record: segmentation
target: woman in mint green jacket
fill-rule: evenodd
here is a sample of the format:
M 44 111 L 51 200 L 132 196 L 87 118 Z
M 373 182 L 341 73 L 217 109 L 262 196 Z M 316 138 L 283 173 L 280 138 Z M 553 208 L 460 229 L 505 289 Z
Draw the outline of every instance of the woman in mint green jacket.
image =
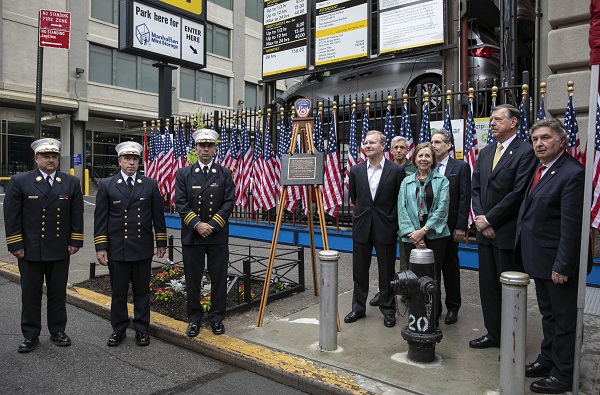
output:
M 447 224 L 449 205 L 449 181 L 445 176 L 436 172 L 436 162 L 434 150 L 430 143 L 421 143 L 414 149 L 413 162 L 418 171 L 414 175 L 405 177 L 401 184 L 398 199 L 398 214 L 399 232 L 408 258 L 413 248 L 428 248 L 433 250 L 435 262 L 435 278 L 439 286 L 441 277 L 441 268 L 448 238 L 450 234 Z M 434 313 L 437 327 L 437 319 L 441 313 L 441 293 L 439 287 L 438 288 Z

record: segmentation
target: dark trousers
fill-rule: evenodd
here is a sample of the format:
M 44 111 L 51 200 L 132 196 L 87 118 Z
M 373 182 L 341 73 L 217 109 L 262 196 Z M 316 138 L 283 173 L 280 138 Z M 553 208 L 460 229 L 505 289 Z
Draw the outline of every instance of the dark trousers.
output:
M 453 241 L 452 236 L 447 238 L 447 243 L 441 270 L 442 270 L 445 292 L 445 304 L 448 311 L 458 312 L 461 305 L 460 272 L 460 266 L 458 254 L 458 243 Z
M 479 278 L 479 286 L 482 309 L 484 321 L 488 336 L 492 338 L 495 342 L 500 342 L 501 326 L 501 303 L 502 291 L 500 281 L 500 276 L 502 272 L 509 271 L 522 271 L 514 261 L 514 249 L 499 249 L 491 245 L 478 244 Z
M 564 284 L 555 284 L 550 280 L 535 279 L 536 293 L 539 308 L 542 318 L 543 339 L 541 343 L 541 352 L 537 359 L 538 363 L 551 368 L 551 375 L 566 383 L 572 383 L 573 377 L 576 330 L 578 283 L 578 276 L 573 276 Z
M 228 244 L 213 244 L 211 245 L 183 245 L 182 248 L 186 285 L 187 297 L 187 308 L 188 320 L 199 322 L 202 320 L 204 313 L 200 301 L 201 297 L 200 293 L 202 277 L 205 269 L 205 258 L 208 262 L 207 267 L 211 283 L 211 291 L 210 298 L 211 306 L 208 315 L 209 322 L 219 322 L 224 320 L 227 302 L 227 277 L 229 253 Z
M 28 338 L 39 337 L 41 330 L 41 307 L 44 277 L 46 281 L 47 293 L 47 320 L 49 332 L 54 335 L 65 330 L 67 320 L 66 307 L 66 286 L 68 277 L 70 259 L 51 261 L 30 261 L 23 259 L 17 260 L 21 277 L 22 302 L 21 329 L 24 337 Z
M 150 291 L 149 286 L 151 274 L 151 258 L 137 261 L 117 261 L 109 260 L 108 264 L 111 283 L 112 296 L 110 317 L 113 330 L 125 332 L 129 325 L 129 321 L 127 305 L 127 298 L 129 287 L 129 283 L 131 282 L 134 304 L 134 317 L 133 322 L 135 330 L 147 330 L 150 322 Z
M 433 317 L 437 318 L 441 313 L 441 289 L 440 285 L 441 271 L 448 237 L 441 238 L 431 239 L 425 238 L 426 248 L 431 249 L 434 254 L 434 272 L 435 280 L 437 285 L 436 298 L 434 306 L 434 312 Z M 410 259 L 411 251 L 416 248 L 414 244 L 404 242 L 403 244 L 406 250 L 407 257 Z M 409 267 L 410 269 L 410 262 Z
M 369 281 L 369 271 L 371 262 L 373 247 L 375 248 L 377 259 L 378 269 L 380 300 L 379 308 L 382 314 L 386 315 L 390 314 L 394 315 L 396 310 L 394 294 L 390 286 L 390 281 L 394 280 L 394 275 L 396 252 L 396 243 L 390 244 L 382 244 L 374 240 L 372 228 L 368 238 L 365 243 L 353 242 L 353 274 L 354 286 L 352 306 L 352 310 L 363 314 L 366 310 L 366 300 L 368 295 Z

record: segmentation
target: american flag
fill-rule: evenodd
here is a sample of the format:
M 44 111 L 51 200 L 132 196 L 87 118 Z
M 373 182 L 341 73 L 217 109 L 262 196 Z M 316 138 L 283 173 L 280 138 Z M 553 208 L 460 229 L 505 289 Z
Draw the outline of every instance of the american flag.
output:
M 253 206 L 253 211 L 257 211 L 264 206 L 264 198 L 262 186 L 263 174 L 263 152 L 262 133 L 260 129 L 260 121 L 257 120 L 254 145 L 253 156 L 252 186 Z
M 285 117 L 281 117 L 278 137 L 277 150 L 277 159 L 275 169 L 278 182 L 280 182 L 281 176 L 282 156 L 289 151 L 289 145 L 290 137 L 292 137 L 288 135 L 288 130 L 285 124 Z
M 189 154 L 190 153 L 193 151 L 195 151 L 195 147 L 196 145 L 193 136 L 193 132 L 194 134 L 195 130 L 191 122 L 189 124 L 189 140 L 187 148 Z M 190 160 L 193 158 L 189 158 L 188 161 L 188 165 L 190 165 L 192 164 Z
M 229 154 L 231 163 L 229 167 L 233 173 L 233 179 L 236 180 L 235 174 L 239 166 L 240 154 L 240 138 L 238 137 L 238 133 L 234 123 L 231 129 L 231 136 L 228 137 L 230 142 L 229 147 Z
M 230 148 L 226 129 L 224 121 L 223 123 L 222 121 L 221 126 L 220 141 L 218 149 L 218 157 L 216 162 L 230 169 L 231 159 L 230 152 Z
M 165 127 L 165 133 L 163 137 L 164 155 L 163 159 L 161 163 L 161 178 L 158 183 L 161 185 L 163 194 L 163 199 L 166 200 L 167 195 L 173 193 L 174 184 L 171 179 L 172 177 L 172 170 L 174 166 L 175 161 L 174 156 L 174 151 L 173 144 L 170 133 L 167 127 Z
M 251 184 L 252 168 L 252 154 L 250 146 L 250 140 L 245 120 L 242 120 L 241 125 L 241 145 L 239 162 L 239 166 L 236 172 L 237 176 L 236 189 L 236 196 L 235 201 L 237 205 L 244 208 L 248 206 L 248 198 L 247 193 Z
M 354 108 L 351 113 L 350 124 L 350 132 L 348 150 L 348 155 L 346 167 L 345 180 L 345 188 L 349 191 L 349 181 L 350 171 L 351 167 L 357 164 L 358 151 L 356 141 L 356 116 Z
M 273 148 L 271 136 L 269 128 L 269 120 L 267 119 L 265 128 L 264 143 L 264 149 L 263 153 L 264 163 L 262 184 L 265 210 L 268 210 L 276 206 L 280 191 L 279 183 L 276 178 L 276 172 L 275 168 L 277 160 Z
M 491 130 L 491 119 L 493 111 L 496 105 L 496 102 L 494 98 L 492 101 L 490 112 L 490 120 L 488 124 L 488 130 L 487 141 L 487 145 L 491 144 L 496 142 Z
M 451 122 L 450 108 L 449 101 L 446 106 L 444 118 L 443 129 L 444 130 L 449 133 L 450 138 L 452 146 L 449 151 L 449 153 L 450 157 L 455 158 L 455 154 L 454 139 Z
M 174 160 L 170 181 L 170 185 L 171 197 L 170 204 L 173 205 L 175 204 L 175 189 L 176 175 L 178 170 L 186 166 L 186 149 L 184 129 L 182 125 L 181 127 L 177 127 L 173 136 L 174 150 Z
M 154 173 L 156 181 L 157 179 L 159 189 L 163 197 L 163 188 L 162 181 L 164 177 L 162 173 L 164 168 L 162 164 L 164 162 L 165 152 L 165 146 L 164 141 L 163 134 L 158 125 L 156 126 L 155 133 L 156 146 L 155 157 L 155 167 Z
M 420 130 L 418 143 L 429 142 L 431 141 L 431 131 L 429 113 L 429 104 L 428 102 L 423 105 L 422 120 Z
M 391 146 L 391 142 L 395 135 L 394 121 L 392 118 L 390 107 L 388 106 L 386 109 L 386 113 L 384 129 L 384 134 L 386 138 L 386 145 L 384 149 L 384 158 L 386 158 L 393 161 L 394 157 L 392 152 L 390 150 Z
M 285 205 L 285 209 L 293 213 L 296 209 L 299 201 L 303 200 L 304 196 L 304 186 L 288 186 L 287 191 Z M 288 150 L 291 145 L 291 139 L 293 132 L 293 118 L 290 117 L 288 133 L 286 135 Z M 299 153 L 299 148 L 296 144 L 295 153 Z
M 541 96 L 541 101 L 540 106 L 538 112 L 536 116 L 536 122 L 541 120 L 546 119 L 545 105 L 544 102 L 544 95 Z
M 567 152 L 580 162 L 582 162 L 582 157 L 580 149 L 580 142 L 578 132 L 578 124 L 577 122 L 573 104 L 572 94 L 570 94 L 566 110 L 564 121 L 564 127 L 567 132 L 567 144 L 566 148 Z
M 401 123 L 400 128 L 399 135 L 407 139 L 408 147 L 408 152 L 405 158 L 410 161 L 412 158 L 414 150 L 414 145 L 413 138 L 407 106 L 404 105 Z
M 343 200 L 342 181 L 342 177 L 340 167 L 340 157 L 337 145 L 337 139 L 335 115 L 331 119 L 329 135 L 327 146 L 327 153 L 325 165 L 324 183 L 322 191 L 323 197 L 323 208 L 325 212 L 334 217 L 336 216 Z
M 473 116 L 473 104 L 470 99 L 469 104 L 467 118 L 466 122 L 465 139 L 464 153 L 465 161 L 470 167 L 472 175 L 478 155 L 478 147 L 476 131 L 475 124 Z M 475 220 L 475 216 L 471 207 L 469 215 L 468 226 L 470 226 Z
M 596 122 L 595 143 L 593 177 L 593 185 L 594 189 L 591 216 L 591 226 L 597 229 L 600 229 L 600 187 L 599 183 L 600 171 L 600 103 L 597 103 Z M 600 96 L 596 99 L 600 102 Z
M 528 133 L 529 129 L 525 108 L 525 98 L 523 98 L 520 105 L 519 109 L 521 116 L 520 124 L 519 125 L 517 131 L 517 137 L 524 141 L 529 141 L 529 138 Z
M 324 151 L 324 147 L 323 126 L 321 120 L 321 115 L 319 112 L 315 120 L 315 126 L 313 134 L 313 143 L 316 151 L 318 152 L 322 152 Z
M 151 178 L 155 178 L 155 157 L 156 145 L 154 133 L 154 130 L 151 126 L 150 131 L 150 136 L 148 141 L 147 160 L 147 164 L 145 167 L 145 176 Z
M 361 140 L 360 149 L 360 158 L 359 162 L 362 162 L 366 160 L 366 153 L 364 149 L 364 141 L 368 132 L 370 127 L 369 122 L 369 107 L 367 106 L 365 110 L 363 115 L 362 128 Z

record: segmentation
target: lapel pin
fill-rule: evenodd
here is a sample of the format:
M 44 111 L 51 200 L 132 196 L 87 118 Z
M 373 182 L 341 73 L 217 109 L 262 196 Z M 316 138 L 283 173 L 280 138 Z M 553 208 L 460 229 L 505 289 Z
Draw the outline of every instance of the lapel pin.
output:
M 61 182 L 61 178 L 60 177 L 56 177 L 55 180 L 60 183 Z
M 38 182 L 42 180 L 42 177 L 41 176 L 37 176 L 35 180 Z
M 201 170 L 198 168 L 196 168 L 195 171 L 197 173 Z
M 122 179 L 118 179 L 117 182 L 119 184 L 121 184 L 123 182 Z
M 212 173 L 216 174 L 216 169 L 213 168 L 211 171 L 212 171 Z
M 136 182 L 139 184 L 143 183 L 142 182 L 142 180 L 138 178 Z

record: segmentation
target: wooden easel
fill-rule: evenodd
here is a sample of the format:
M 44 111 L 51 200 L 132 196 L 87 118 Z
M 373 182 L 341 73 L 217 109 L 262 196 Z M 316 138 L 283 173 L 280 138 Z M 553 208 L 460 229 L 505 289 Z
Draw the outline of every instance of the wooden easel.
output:
M 279 233 L 282 225 L 284 208 L 287 194 L 287 185 L 282 185 L 281 189 L 276 221 L 270 249 L 270 253 L 266 275 L 264 281 L 258 320 L 257 327 L 262 327 L 269 289 Z M 298 134 L 301 136 L 301 152 L 306 153 L 314 154 L 315 150 L 312 135 L 312 125 L 315 118 L 296 118 L 294 121 L 290 147 L 288 152 L 291 156 L 295 152 Z M 314 240 L 314 229 L 312 209 L 312 189 L 310 184 L 305 187 L 306 193 L 306 201 L 308 212 L 308 222 L 310 241 L 314 294 L 318 297 L 318 285 L 316 265 L 316 256 Z M 324 250 L 329 250 L 325 221 L 322 197 L 319 185 L 314 185 L 323 245 Z M 339 332 L 340 330 L 340 322 L 338 313 L 337 324 Z

